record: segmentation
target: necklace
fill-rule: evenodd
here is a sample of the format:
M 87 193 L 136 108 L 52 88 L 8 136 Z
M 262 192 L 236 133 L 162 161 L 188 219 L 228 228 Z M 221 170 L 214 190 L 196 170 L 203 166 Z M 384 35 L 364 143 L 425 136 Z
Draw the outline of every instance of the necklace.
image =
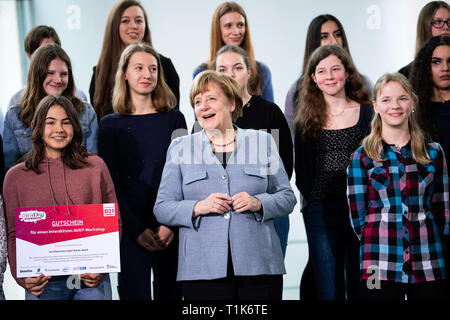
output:
M 211 145 L 212 144 L 217 147 L 225 147 L 235 142 L 236 141 L 236 137 L 233 137 L 235 138 L 231 141 L 227 143 L 223 144 L 217 144 L 211 141 Z
M 347 108 L 347 107 L 351 105 L 351 102 L 347 101 L 346 104 L 341 111 L 337 113 L 332 113 L 330 110 L 329 114 L 333 117 L 337 117 L 343 114 L 344 112 Z
M 334 113 L 330 112 L 330 115 L 334 117 L 338 117 L 338 116 L 342 115 L 346 108 L 345 106 L 342 110 L 343 111 L 337 112 L 339 113 Z

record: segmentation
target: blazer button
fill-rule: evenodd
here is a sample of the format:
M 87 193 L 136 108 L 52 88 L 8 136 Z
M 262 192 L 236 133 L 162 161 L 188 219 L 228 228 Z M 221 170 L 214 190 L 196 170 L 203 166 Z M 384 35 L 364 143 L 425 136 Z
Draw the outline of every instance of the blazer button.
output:
M 228 213 L 224 214 L 224 218 L 227 219 L 231 218 L 230 217 L 230 215 L 231 214 Z
M 225 174 L 224 174 L 220 177 L 224 180 L 227 179 L 227 175 Z

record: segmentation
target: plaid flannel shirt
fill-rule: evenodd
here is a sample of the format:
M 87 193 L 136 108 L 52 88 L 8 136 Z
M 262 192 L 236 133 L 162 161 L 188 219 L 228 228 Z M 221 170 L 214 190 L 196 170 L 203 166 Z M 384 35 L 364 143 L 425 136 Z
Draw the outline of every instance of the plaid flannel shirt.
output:
M 417 283 L 445 279 L 445 271 L 443 234 L 449 234 L 449 196 L 447 167 L 444 154 L 440 145 L 433 142 L 428 144 L 428 152 L 432 161 L 426 165 L 418 164 L 413 160 L 410 143 L 398 150 L 394 145 L 383 143 L 382 163 L 374 161 L 367 156 L 362 146 L 354 152 L 348 170 L 347 191 L 351 223 L 356 234 L 360 240 L 360 263 L 362 279 L 367 279 L 378 269 L 378 279 L 382 280 L 406 283 Z

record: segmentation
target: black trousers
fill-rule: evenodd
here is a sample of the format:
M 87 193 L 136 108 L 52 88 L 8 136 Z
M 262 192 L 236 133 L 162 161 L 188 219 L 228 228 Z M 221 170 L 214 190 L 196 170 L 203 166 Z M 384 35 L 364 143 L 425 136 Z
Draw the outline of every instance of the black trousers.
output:
M 408 300 L 418 301 L 423 300 L 446 300 L 446 281 L 433 281 L 422 283 L 412 284 L 408 284 L 384 281 L 380 281 L 380 289 L 365 289 L 363 300 L 383 300 L 400 301 L 405 300 L 405 295 Z
M 236 276 L 233 269 L 230 251 L 227 270 L 227 277 L 218 279 L 206 280 L 181 281 L 183 295 L 185 300 L 282 300 L 283 280 L 283 275 L 268 275 L 246 276 Z
M 139 245 L 136 241 L 131 239 L 123 232 L 121 244 L 121 272 L 119 275 L 119 295 L 121 300 L 153 300 L 168 300 L 173 301 L 182 299 L 181 288 L 179 284 L 176 280 L 178 255 L 178 239 L 177 235 L 167 249 L 161 251 L 149 252 Z M 151 285 L 151 272 L 153 268 L 154 281 Z

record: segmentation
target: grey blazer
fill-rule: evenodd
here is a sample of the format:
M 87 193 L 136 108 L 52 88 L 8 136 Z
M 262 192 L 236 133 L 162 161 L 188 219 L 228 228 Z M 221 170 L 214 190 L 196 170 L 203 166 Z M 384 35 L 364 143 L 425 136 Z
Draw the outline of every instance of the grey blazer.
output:
M 263 131 L 237 129 L 236 147 L 227 163 L 225 170 L 212 151 L 209 140 L 204 131 L 174 139 L 169 147 L 156 202 L 154 212 L 159 222 L 166 225 L 179 227 L 179 255 L 177 280 L 206 280 L 226 277 L 229 245 L 235 275 L 286 274 L 280 242 L 275 230 L 273 219 L 290 214 L 297 203 L 272 136 Z M 263 213 L 251 212 L 238 213 L 232 210 L 224 214 L 211 214 L 192 218 L 193 209 L 196 202 L 204 199 L 212 193 L 218 192 L 233 195 L 243 191 L 259 199 L 262 204 Z

